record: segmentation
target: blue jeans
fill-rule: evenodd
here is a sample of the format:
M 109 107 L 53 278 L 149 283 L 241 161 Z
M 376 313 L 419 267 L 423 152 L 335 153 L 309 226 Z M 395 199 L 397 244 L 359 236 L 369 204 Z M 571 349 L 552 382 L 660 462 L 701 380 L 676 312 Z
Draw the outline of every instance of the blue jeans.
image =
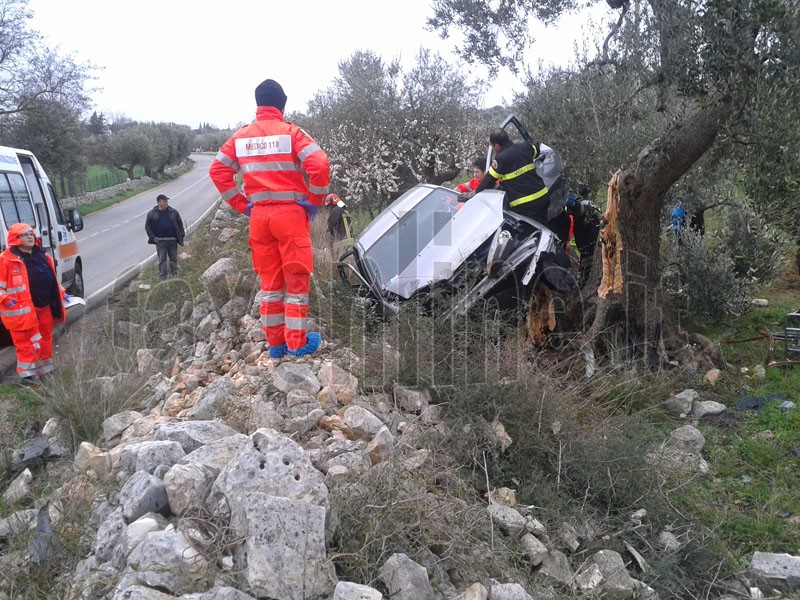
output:
M 156 245 L 158 261 L 159 280 L 165 280 L 168 275 L 168 261 L 169 263 L 169 274 L 176 276 L 178 271 L 177 252 L 177 240 L 174 238 L 160 238 Z

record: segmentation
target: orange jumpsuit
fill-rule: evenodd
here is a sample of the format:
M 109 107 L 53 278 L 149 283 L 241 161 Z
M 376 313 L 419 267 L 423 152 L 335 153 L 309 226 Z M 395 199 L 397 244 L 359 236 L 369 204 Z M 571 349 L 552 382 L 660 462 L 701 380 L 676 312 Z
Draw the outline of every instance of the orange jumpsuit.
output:
M 64 321 L 66 313 L 63 303 L 65 291 L 58 285 L 58 298 L 53 298 L 50 305 L 42 307 L 34 306 L 30 290 L 26 266 L 21 258 L 12 252 L 11 247 L 19 244 L 19 234 L 31 228 L 28 224 L 18 223 L 11 226 L 8 233 L 8 246 L 0 255 L 0 314 L 3 324 L 10 333 L 17 352 L 17 373 L 22 377 L 29 377 L 47 374 L 54 370 L 52 355 L 52 332 L 55 321 Z M 45 254 L 57 283 L 58 279 L 52 258 Z M 40 241 L 37 237 L 36 242 L 40 247 Z
M 272 106 L 258 106 L 254 123 L 243 127 L 223 144 L 209 170 L 210 177 L 225 201 L 242 214 L 251 203 L 250 224 L 250 241 L 254 270 L 258 273 L 261 283 L 259 298 L 261 320 L 270 348 L 286 344 L 289 350 L 297 350 L 306 344 L 307 318 L 313 257 L 310 235 L 310 221 L 306 211 L 297 201 L 306 201 L 320 207 L 330 184 L 328 156 L 303 129 L 284 120 L 280 110 Z M 238 173 L 242 174 L 244 193 L 240 192 L 233 178 Z

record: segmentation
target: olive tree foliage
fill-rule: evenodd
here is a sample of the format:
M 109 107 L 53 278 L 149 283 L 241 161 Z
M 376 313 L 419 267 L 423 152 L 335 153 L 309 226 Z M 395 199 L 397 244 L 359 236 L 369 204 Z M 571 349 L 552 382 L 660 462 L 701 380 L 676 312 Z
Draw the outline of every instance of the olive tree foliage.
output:
M 171 123 L 149 123 L 142 126 L 151 141 L 152 159 L 150 163 L 143 165 L 147 176 L 162 176 L 168 166 L 178 164 L 187 158 L 192 150 L 194 135 L 190 127 Z
M 756 109 L 743 115 L 743 125 L 730 140 L 742 175 L 741 180 L 744 188 L 758 210 L 768 222 L 777 224 L 800 245 L 800 61 L 799 38 L 789 39 L 787 32 L 785 43 L 793 44 L 797 60 L 791 65 L 768 59 L 763 67 L 763 74 L 755 86 L 753 102 Z M 800 20 L 800 10 L 795 2 L 794 21 Z
M 207 131 L 199 134 L 195 134 L 193 145 L 196 150 L 208 152 L 217 152 L 222 145 L 233 135 L 234 130 L 225 130 Z
M 87 132 L 78 109 L 54 100 L 40 98 L 28 104 L 24 112 L 7 116 L 1 130 L 4 144 L 28 149 L 33 151 L 51 177 L 56 177 L 71 184 L 85 172 L 85 163 L 82 151 Z
M 682 335 L 661 294 L 659 242 L 662 210 L 674 184 L 686 175 L 717 143 L 732 149 L 756 108 L 759 86 L 773 78 L 797 77 L 800 16 L 795 0 L 607 0 L 609 26 L 607 37 L 597 42 L 598 56 L 577 66 L 582 78 L 596 73 L 599 78 L 630 82 L 619 88 L 625 101 L 616 104 L 616 115 L 609 112 L 590 135 L 590 123 L 583 122 L 589 145 L 611 144 L 620 139 L 619 151 L 594 153 L 594 165 L 598 179 L 620 168 L 618 225 L 622 244 L 623 291 L 599 299 L 594 290 L 600 279 L 599 260 L 592 283 L 583 293 L 584 332 L 596 351 L 605 352 L 612 339 L 602 333 L 622 326 L 626 345 L 654 365 L 663 361 L 665 351 L 680 344 Z M 518 49 L 528 46 L 529 30 L 525 25 L 529 19 L 553 20 L 566 10 L 584 7 L 595 2 L 558 2 L 550 0 L 509 0 L 500 4 L 489 0 L 433 0 L 434 15 L 428 24 L 446 34 L 454 27 L 462 31 L 467 42 L 460 46 L 464 59 L 520 66 Z M 790 139 L 784 130 L 762 131 L 763 136 L 778 135 L 777 145 Z M 584 105 L 583 110 L 593 117 L 603 115 Z M 616 135 L 629 130 L 630 140 Z M 658 114 L 641 118 L 639 111 Z M 619 120 L 617 129 L 607 123 Z
M 477 104 L 483 93 L 481 81 L 466 81 L 464 76 L 440 56 L 422 49 L 417 56 L 417 63 L 403 78 L 400 95 L 401 100 L 402 130 L 398 152 L 415 182 L 426 182 L 439 185 L 452 180 L 468 165 L 477 145 L 486 146 L 485 130 L 479 126 Z
M 639 150 L 668 124 L 669 115 L 651 110 L 655 97 L 653 90 L 643 89 L 633 95 L 632 91 L 641 88 L 643 79 L 634 72 L 622 72 L 599 66 L 594 68 L 551 69 L 527 76 L 527 90 L 515 98 L 515 112 L 536 139 L 544 142 L 558 151 L 564 161 L 567 180 L 577 191 L 579 181 L 595 192 L 604 190 L 612 174 L 617 168 L 629 166 Z
M 480 98 L 480 87 L 470 88 L 458 70 L 433 53 L 421 49 L 414 67 L 404 74 L 398 61 L 385 61 L 371 51 L 358 51 L 339 65 L 339 74 L 330 87 L 317 94 L 309 104 L 309 114 L 301 124 L 307 125 L 315 138 L 328 154 L 331 164 L 331 189 L 346 199 L 353 206 L 363 207 L 374 216 L 391 200 L 410 187 L 422 181 L 438 184 L 451 180 L 468 165 L 478 128 L 476 103 Z
M 39 33 L 31 29 L 28 22 L 32 16 L 26 0 L 0 0 L 0 117 L 22 113 L 34 107 L 41 107 L 40 100 L 54 101 L 81 111 L 89 105 L 84 87 L 90 78 L 91 66 L 77 63 L 70 57 L 60 55 L 57 48 L 50 48 L 45 45 Z
M 133 179 L 136 166 L 143 167 L 146 175 L 156 178 L 164 174 L 166 167 L 180 163 L 188 157 L 192 150 L 194 135 L 188 126 L 169 123 L 127 123 L 126 126 L 109 135 L 95 136 L 88 142 L 88 155 L 98 162 L 125 171 L 129 179 Z

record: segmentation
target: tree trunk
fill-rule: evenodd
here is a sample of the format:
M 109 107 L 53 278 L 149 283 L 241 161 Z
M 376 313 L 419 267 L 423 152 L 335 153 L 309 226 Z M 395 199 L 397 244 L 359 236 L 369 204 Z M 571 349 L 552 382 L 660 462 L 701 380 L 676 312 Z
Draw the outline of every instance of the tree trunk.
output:
M 731 112 L 731 100 L 727 96 L 712 100 L 677 121 L 665 134 L 642 151 L 634 168 L 619 173 L 617 225 L 621 242 L 622 287 L 620 293 L 610 292 L 604 297 L 597 296 L 604 260 L 595 260 L 589 283 L 584 289 L 581 309 L 588 309 L 593 322 L 586 335 L 596 355 L 602 356 L 614 351 L 622 352 L 625 359 L 645 360 L 652 368 L 664 363 L 666 350 L 674 348 L 679 340 L 680 331 L 665 303 L 660 283 L 660 266 L 661 210 L 666 192 L 712 145 L 717 134 Z M 596 252 L 595 256 L 602 256 L 602 252 Z

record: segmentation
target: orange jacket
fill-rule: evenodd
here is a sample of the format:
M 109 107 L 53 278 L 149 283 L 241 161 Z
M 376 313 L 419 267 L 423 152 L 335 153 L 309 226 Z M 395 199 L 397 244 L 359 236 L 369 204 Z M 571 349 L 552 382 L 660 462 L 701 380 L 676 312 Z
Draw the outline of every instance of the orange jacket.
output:
M 470 181 L 462 183 L 456 186 L 456 191 L 463 193 L 468 193 L 475 190 L 480 183 L 480 179 L 474 176 Z
M 305 201 L 321 206 L 330 182 L 330 171 L 328 157 L 311 137 L 297 125 L 284 121 L 281 111 L 271 106 L 257 107 L 256 121 L 240 129 L 223 144 L 209 170 L 209 175 L 224 200 L 241 213 L 245 211 L 247 204 Z M 241 194 L 233 178 L 238 173 L 242 173 L 245 195 Z
M 38 323 L 29 287 L 27 270 L 22 259 L 11 251 L 11 246 L 19 245 L 19 234 L 31 227 L 23 223 L 18 223 L 11 226 L 8 233 L 8 245 L 5 250 L 0 253 L 0 318 L 8 331 L 20 331 L 28 329 L 38 329 Z M 58 302 L 52 301 L 53 316 L 56 321 L 64 321 L 66 313 L 63 302 L 65 291 L 59 283 L 58 287 L 60 296 Z M 58 282 L 58 279 L 53 261 L 49 254 L 44 254 Z M 41 241 L 36 237 L 36 244 L 41 247 Z

